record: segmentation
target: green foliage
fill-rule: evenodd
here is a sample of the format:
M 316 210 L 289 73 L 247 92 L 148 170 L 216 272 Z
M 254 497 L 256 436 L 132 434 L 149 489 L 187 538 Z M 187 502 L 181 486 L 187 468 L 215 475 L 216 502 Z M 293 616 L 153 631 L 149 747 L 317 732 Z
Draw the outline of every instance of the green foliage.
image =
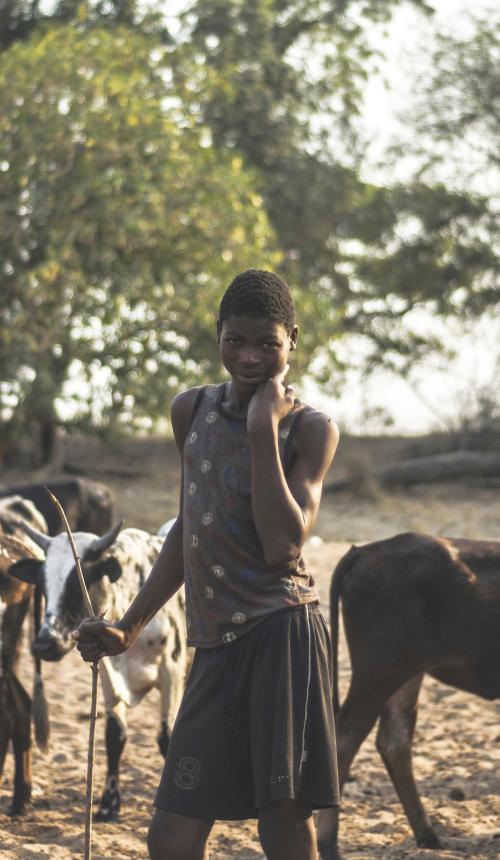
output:
M 252 4 L 231 0 L 197 0 L 185 15 L 186 37 L 171 56 L 176 87 L 198 125 L 208 128 L 218 152 L 240 151 L 246 164 L 256 171 L 257 184 L 284 257 L 280 269 L 294 289 L 302 330 L 298 372 L 305 370 L 318 350 L 329 352 L 334 363 L 335 340 L 342 332 L 351 290 L 343 265 L 342 240 L 355 238 L 366 243 L 380 236 L 382 226 L 392 224 L 394 217 L 383 192 L 361 181 L 355 165 L 356 153 L 345 156 L 354 139 L 353 120 L 359 112 L 369 50 L 358 18 L 389 12 L 394 3 L 286 2 L 282 0 L 260 0 Z M 346 15 L 347 7 L 356 9 L 358 22 Z
M 405 324 L 409 313 L 420 306 L 435 314 L 476 314 L 497 303 L 498 259 L 492 242 L 494 215 L 487 194 L 454 191 L 441 183 L 417 179 L 405 186 L 380 188 L 361 180 L 353 121 L 359 112 L 361 95 L 372 57 L 365 36 L 371 20 L 387 20 L 398 2 L 299 2 L 295 0 L 260 0 L 252 4 L 227 0 L 196 0 L 186 17 L 189 33 L 185 45 L 173 54 L 177 86 L 200 124 L 208 125 L 219 150 L 237 149 L 257 172 L 259 187 L 283 254 L 282 269 L 296 289 L 308 357 L 322 352 L 322 383 L 336 366 L 336 339 L 345 332 L 359 332 L 371 341 L 370 362 L 387 363 L 402 370 L 438 344 L 412 332 Z M 434 144 L 441 134 L 447 143 L 471 125 L 476 133 L 496 123 L 493 96 L 497 79 L 493 57 L 497 37 L 485 31 L 470 47 L 442 35 L 427 88 L 422 86 L 423 104 L 428 106 L 425 129 L 435 124 Z M 453 76 L 461 98 L 450 99 L 450 80 Z M 423 128 L 417 128 L 414 140 L 424 140 Z M 428 4 L 416 3 L 424 11 L 431 11 Z
M 482 175 L 485 191 L 492 191 L 498 180 L 500 161 L 498 146 L 500 131 L 500 15 L 497 7 L 492 6 L 490 14 L 480 16 L 471 14 L 468 22 L 471 32 L 467 37 L 449 33 L 437 33 L 426 54 L 426 74 L 420 74 L 417 80 L 417 95 L 404 120 L 414 133 L 409 148 L 419 160 L 422 172 L 430 176 L 437 165 L 446 165 L 453 180 L 462 187 L 467 187 L 467 183 Z
M 0 48 L 5 49 L 16 40 L 27 38 L 31 32 L 43 17 L 40 12 L 38 0 L 4 0 L 0 6 Z
M 117 25 L 124 25 L 146 34 L 154 34 L 164 42 L 168 42 L 170 38 L 159 13 L 150 8 L 145 10 L 139 0 L 56 0 L 42 11 L 40 0 L 2 0 L 0 7 L 0 50 L 5 49 L 15 42 L 25 40 L 36 32 L 40 35 L 51 27 L 63 24 L 76 24 L 90 29 L 95 26 L 106 26 L 112 28 Z
M 405 329 L 404 320 L 415 309 L 421 307 L 441 317 L 475 318 L 486 312 L 493 313 L 500 305 L 498 228 L 498 137 L 500 129 L 500 96 L 498 11 L 486 18 L 470 18 L 471 36 L 466 38 L 439 32 L 420 60 L 422 70 L 415 83 L 415 101 L 404 114 L 408 139 L 392 149 L 389 158 L 412 157 L 415 164 L 413 182 L 387 190 L 386 199 L 396 215 L 391 229 L 382 231 L 380 238 L 368 251 L 365 247 L 353 261 L 352 271 L 357 290 L 357 322 L 376 346 L 379 360 L 408 370 L 432 344 L 421 337 L 416 339 Z M 437 179 L 438 175 L 446 177 L 446 183 Z
M 219 369 L 213 333 L 218 299 L 232 275 L 250 265 L 277 267 L 292 285 L 302 329 L 294 372 L 295 380 L 312 367 L 325 387 L 341 366 L 337 353 L 340 336 L 353 331 L 372 343 L 368 359 L 403 371 L 435 345 L 406 325 L 411 312 L 421 307 L 441 315 L 477 314 L 498 304 L 496 247 L 492 243 L 494 211 L 485 188 L 452 190 L 424 170 L 408 185 L 384 189 L 364 180 L 355 129 L 373 57 L 366 38 L 371 23 L 387 20 L 402 0 L 196 0 L 180 18 L 181 29 L 175 43 L 165 28 L 160 6 L 148 8 L 134 0 L 59 0 L 42 15 L 36 0 L 7 0 L 0 12 L 0 208 L 0 311 L 3 323 L 0 333 L 0 420 L 15 428 L 73 413 L 84 423 L 141 426 L 166 412 L 166 400 L 179 387 L 218 377 Z M 470 44 L 441 36 L 413 137 L 436 153 L 468 135 L 489 142 L 498 129 L 496 37 L 485 28 Z M 496 151 L 490 146 L 487 165 L 497 167 Z M 419 162 L 423 169 L 430 163 L 427 147 Z M 428 13 L 425 0 L 413 0 L 413 5 Z
M 397 299 L 398 308 L 394 315 L 400 316 L 417 306 L 424 305 L 439 315 L 479 313 L 500 298 L 493 288 L 498 268 L 498 257 L 488 239 L 493 223 L 486 200 L 479 196 L 451 192 L 442 185 L 429 186 L 422 183 L 407 186 L 396 187 L 388 193 L 388 197 L 398 215 L 396 229 L 384 238 L 383 246 L 357 257 L 355 271 L 361 283 L 359 296 L 368 299 Z
M 167 397 L 182 384 L 189 384 L 205 373 L 216 373 L 215 322 L 218 298 L 235 272 L 258 261 L 273 266 L 277 261 L 271 232 L 251 175 L 243 169 L 241 158 L 234 154 L 221 155 L 205 145 L 198 128 L 193 127 L 168 81 L 163 52 L 148 39 L 124 29 L 83 31 L 62 27 L 31 43 L 15 45 L 0 57 L 0 184 L 0 255 L 4 265 L 0 278 L 0 361 L 2 368 L 1 406 L 6 419 L 14 407 L 16 426 L 53 412 L 66 381 L 77 372 L 88 382 L 73 393 L 81 419 L 128 421 L 165 414 Z

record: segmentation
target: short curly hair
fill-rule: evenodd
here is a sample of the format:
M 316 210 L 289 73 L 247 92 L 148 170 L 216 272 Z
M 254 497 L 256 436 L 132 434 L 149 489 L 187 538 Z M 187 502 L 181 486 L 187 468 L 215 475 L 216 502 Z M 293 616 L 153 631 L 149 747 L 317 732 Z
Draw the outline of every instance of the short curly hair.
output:
M 290 335 L 295 325 L 295 309 L 290 289 L 287 283 L 277 275 L 269 271 L 256 269 L 249 269 L 236 276 L 227 289 L 220 303 L 218 320 L 220 328 L 227 317 L 238 316 L 262 317 L 282 324 L 285 328 Z

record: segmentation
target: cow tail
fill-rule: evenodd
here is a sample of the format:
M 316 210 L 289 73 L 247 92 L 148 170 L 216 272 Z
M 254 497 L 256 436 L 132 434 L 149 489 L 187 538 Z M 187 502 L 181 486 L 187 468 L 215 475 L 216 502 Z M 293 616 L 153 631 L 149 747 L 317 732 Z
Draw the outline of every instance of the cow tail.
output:
M 38 747 L 43 751 L 47 751 L 50 731 L 50 727 L 48 705 L 45 694 L 41 671 L 41 659 L 35 658 L 35 668 L 33 692 L 33 717 L 35 733 L 35 739 Z M 42 590 L 38 583 L 35 588 L 34 603 L 34 626 L 35 636 L 37 636 L 41 625 L 41 608 Z
M 340 708 L 339 685 L 338 677 L 339 673 L 338 666 L 339 634 L 339 604 L 344 577 L 351 566 L 352 562 L 352 557 L 355 547 L 352 547 L 341 559 L 334 570 L 331 581 L 330 590 L 330 629 L 332 645 L 333 667 L 333 697 L 334 713 L 337 714 Z

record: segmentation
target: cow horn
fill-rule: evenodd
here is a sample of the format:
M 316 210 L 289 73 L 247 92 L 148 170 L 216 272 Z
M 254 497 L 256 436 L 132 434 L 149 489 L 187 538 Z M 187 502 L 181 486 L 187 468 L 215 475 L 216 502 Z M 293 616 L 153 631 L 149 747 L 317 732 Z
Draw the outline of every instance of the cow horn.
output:
M 101 553 L 112 545 L 118 534 L 123 527 L 124 521 L 120 520 L 115 526 L 103 535 L 95 540 L 88 548 L 86 555 L 91 555 L 96 558 Z
M 52 542 L 52 538 L 45 534 L 36 530 L 28 523 L 24 520 L 20 520 L 20 525 L 29 537 L 45 552 L 47 552 Z

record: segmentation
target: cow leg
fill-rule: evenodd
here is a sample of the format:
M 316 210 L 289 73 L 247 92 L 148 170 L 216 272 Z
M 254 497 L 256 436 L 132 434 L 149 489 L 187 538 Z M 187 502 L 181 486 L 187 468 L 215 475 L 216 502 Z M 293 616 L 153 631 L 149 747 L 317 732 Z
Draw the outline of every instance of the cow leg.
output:
M 160 730 L 157 737 L 157 741 L 160 752 L 164 759 L 167 754 L 170 738 L 170 733 L 168 729 L 167 723 L 163 716 L 163 713 L 161 713 L 161 717 Z
M 23 623 L 29 607 L 29 598 L 6 607 L 4 602 L 0 598 L 0 695 L 3 714 L 0 720 L 0 774 L 2 771 L 9 743 L 12 739 L 14 758 L 14 787 L 13 798 L 7 814 L 14 816 L 22 814 L 31 797 L 32 763 L 31 756 L 31 701 L 30 697 L 16 676 L 15 671 L 18 661 Z
M 161 706 L 160 717 L 160 731 L 157 737 L 158 746 L 162 755 L 166 757 L 172 729 L 182 697 L 185 683 L 185 653 L 175 651 L 162 661 L 159 671 L 158 684 L 160 688 Z
M 3 620 L 6 608 L 5 604 L 0 594 L 0 778 L 2 777 L 5 760 L 11 736 L 11 719 L 7 703 L 7 691 L 8 683 L 6 673 L 6 661 L 4 644 L 3 639 L 4 635 L 4 629 Z
M 26 805 L 31 799 L 32 777 L 31 730 L 31 700 L 29 695 L 16 677 L 11 675 L 9 687 L 11 695 L 9 695 L 11 711 L 13 716 L 12 725 L 12 740 L 15 764 L 14 779 L 14 790 L 12 803 L 7 813 L 13 816 L 17 816 L 23 813 Z
M 12 726 L 12 715 L 9 708 L 8 697 L 9 693 L 8 689 L 9 685 L 7 670 L 9 658 L 7 649 L 4 642 L 6 624 L 4 627 L 4 618 L 6 611 L 6 605 L 0 593 L 0 778 L 2 777 L 6 756 L 11 738 Z
M 0 779 L 2 776 L 6 757 L 12 733 L 12 720 L 8 704 L 8 678 L 4 675 L 0 674 Z
M 106 722 L 106 732 L 107 774 L 105 786 L 101 799 L 99 808 L 95 816 L 95 821 L 118 821 L 121 802 L 119 784 L 119 771 L 120 759 L 127 739 L 125 706 L 123 702 L 119 702 L 107 713 Z
M 336 730 L 339 783 L 341 792 L 347 778 L 351 764 L 362 743 L 370 732 L 379 716 L 387 700 L 402 683 L 402 679 L 379 679 L 375 687 L 373 670 L 371 678 L 353 676 L 348 694 L 336 717 Z M 318 846 L 322 860 L 342 860 L 338 847 L 339 808 L 332 808 L 319 811 L 317 818 Z
M 437 849 L 441 847 L 439 840 L 432 827 L 421 802 L 414 778 L 412 766 L 412 743 L 417 718 L 418 698 L 423 678 L 422 673 L 409 680 L 388 700 L 383 709 L 379 725 L 376 742 L 377 748 L 383 760 L 413 831 L 418 847 Z

